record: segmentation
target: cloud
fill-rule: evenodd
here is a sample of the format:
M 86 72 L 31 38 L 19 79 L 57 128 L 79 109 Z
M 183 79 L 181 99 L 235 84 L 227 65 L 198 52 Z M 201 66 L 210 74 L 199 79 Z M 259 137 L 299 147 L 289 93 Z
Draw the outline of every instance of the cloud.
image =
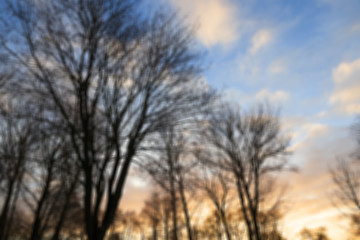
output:
M 237 89 L 231 88 L 227 89 L 223 92 L 223 97 L 225 101 L 232 103 L 239 104 L 244 108 L 246 109 L 250 107 L 250 108 L 256 106 L 257 103 L 261 103 L 265 101 L 270 103 L 271 104 L 275 104 L 275 106 L 283 103 L 289 99 L 291 95 L 287 92 L 281 90 L 273 91 L 273 92 L 267 89 L 263 89 L 259 91 L 256 93 L 244 92 Z
M 360 58 L 352 62 L 344 62 L 338 65 L 333 71 L 332 77 L 334 84 L 334 89 L 329 99 L 329 103 L 334 107 L 336 111 L 343 113 L 351 114 L 355 114 L 360 113 Z
M 230 89 L 226 89 L 223 93 L 223 97 L 225 101 L 235 104 L 238 104 L 242 106 L 242 107 L 247 106 L 251 106 L 254 102 L 253 96 L 250 94 L 239 90 L 234 88 L 228 88 Z
M 290 148 L 291 151 L 296 152 L 299 150 L 304 151 L 310 147 L 306 144 L 325 135 L 329 132 L 329 127 L 326 125 L 314 122 L 309 122 L 302 118 L 296 119 L 286 118 L 283 123 L 283 128 L 290 136 L 292 140 L 292 145 Z
M 269 74 L 273 75 L 280 74 L 286 72 L 286 67 L 284 61 L 280 60 L 276 60 L 274 61 L 273 61 L 270 65 L 268 69 Z
M 218 44 L 226 46 L 235 41 L 238 37 L 238 28 L 236 16 L 236 7 L 227 0 L 170 0 L 171 3 L 183 13 L 192 21 L 199 22 L 200 25 L 196 35 L 205 46 L 210 47 Z
M 333 71 L 333 79 L 335 83 L 339 83 L 351 82 L 355 82 L 359 81 L 360 73 L 360 59 L 358 59 L 352 62 L 344 62 L 338 65 Z
M 261 101 L 265 100 L 266 101 L 270 101 L 268 102 L 277 104 L 282 103 L 288 100 L 290 96 L 287 92 L 280 90 L 273 92 L 272 92 L 267 89 L 262 89 L 255 96 L 257 100 Z
M 327 133 L 328 133 L 329 129 L 330 128 L 326 125 L 318 123 L 306 123 L 303 128 L 307 131 L 308 137 L 313 138 L 321 136 Z
M 356 32 L 360 31 L 360 23 L 356 23 L 352 25 L 350 29 L 351 32 Z
M 270 43 L 273 38 L 273 36 L 272 32 L 268 29 L 261 29 L 255 33 L 251 41 L 251 46 L 250 50 L 249 50 L 251 54 L 255 54 L 257 52 L 262 48 L 263 48 Z
M 298 232 L 304 227 L 317 227 L 321 225 L 327 227 L 329 231 L 329 235 L 334 237 L 334 239 L 342 239 L 346 233 L 346 229 L 338 226 L 347 226 L 345 221 L 339 220 L 340 211 L 332 205 L 332 194 L 335 186 L 331 178 L 329 167 L 333 165 L 337 156 L 346 156 L 352 151 L 354 144 L 349 137 L 345 127 L 333 127 L 324 124 L 309 121 L 305 122 L 301 119 L 289 119 L 288 125 L 296 131 L 297 136 L 296 138 L 297 142 L 291 150 L 294 152 L 290 162 L 299 165 L 299 172 L 295 173 L 286 173 L 281 177 L 281 181 L 289 184 L 288 190 L 286 194 L 287 199 L 292 205 L 283 220 L 284 227 L 286 235 L 289 239 L 297 239 L 294 233 Z

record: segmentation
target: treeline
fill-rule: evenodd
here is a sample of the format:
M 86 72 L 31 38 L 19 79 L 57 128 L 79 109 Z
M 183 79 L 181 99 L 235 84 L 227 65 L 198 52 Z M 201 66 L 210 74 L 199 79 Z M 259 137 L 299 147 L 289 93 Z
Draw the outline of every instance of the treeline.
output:
M 289 139 L 282 133 L 277 112 L 265 103 L 247 111 L 242 111 L 234 104 L 225 103 L 219 94 L 212 90 L 201 77 L 203 53 L 199 52 L 191 29 L 183 25 L 179 18 L 168 13 L 147 10 L 139 2 L 131 0 L 10 0 L 3 3 L 0 22 L 0 89 L 1 95 L 0 128 L 0 240 L 19 239 L 41 240 L 80 239 L 96 240 L 109 239 L 221 239 L 278 240 L 283 239 L 276 223 L 281 217 L 281 194 L 275 184 L 276 172 L 291 169 L 288 163 Z M 156 184 L 158 189 L 146 202 L 140 215 L 118 210 L 125 184 L 131 166 L 135 166 L 137 172 Z M 201 214 L 199 208 L 213 210 Z

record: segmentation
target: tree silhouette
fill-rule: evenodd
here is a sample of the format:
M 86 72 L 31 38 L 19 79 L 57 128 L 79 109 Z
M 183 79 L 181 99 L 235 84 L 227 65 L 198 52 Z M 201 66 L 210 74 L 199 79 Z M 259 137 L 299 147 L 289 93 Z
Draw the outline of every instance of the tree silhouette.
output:
M 177 201 L 180 200 L 184 215 L 188 238 L 192 240 L 192 230 L 189 211 L 185 194 L 185 175 L 188 174 L 194 165 L 193 161 L 189 158 L 185 158 L 188 152 L 186 140 L 182 131 L 174 127 L 170 127 L 160 132 L 156 151 L 151 152 L 144 157 L 147 161 L 144 160 L 139 163 L 139 166 L 148 173 L 155 182 L 166 192 L 170 195 L 171 201 L 174 240 L 178 238 L 177 207 Z
M 358 143 L 354 153 L 347 157 L 338 158 L 334 167 L 330 169 L 331 176 L 336 188 L 333 193 L 333 198 L 335 205 L 339 205 L 346 206 L 350 212 L 348 214 L 351 225 L 352 231 L 355 237 L 360 235 L 358 230 L 360 226 L 359 216 L 360 206 L 360 177 L 359 179 L 360 171 L 359 158 L 360 140 L 359 133 L 360 125 L 360 121 L 358 118 L 357 121 L 353 124 L 352 128 L 354 136 L 357 142 Z
M 1 163 L 0 170 L 0 192 L 3 199 L 0 215 L 0 239 L 6 239 L 6 235 L 7 229 L 10 229 L 13 222 L 14 222 L 13 215 L 17 210 L 17 206 L 21 189 L 28 166 L 27 160 L 28 154 L 31 150 L 34 138 L 33 133 L 33 126 L 31 122 L 26 120 L 24 121 L 6 113 L 2 113 L 0 116 L 0 159 Z
M 320 227 L 312 230 L 305 228 L 300 232 L 300 236 L 305 240 L 329 240 L 331 239 L 327 236 L 326 229 L 327 228 Z
M 222 224 L 227 239 L 232 240 L 230 228 L 228 223 L 227 216 L 228 204 L 230 188 L 231 188 L 229 181 L 224 175 L 224 173 L 215 169 L 215 171 L 212 171 L 205 166 L 201 164 L 199 172 L 197 177 L 195 177 L 193 181 L 195 186 L 196 186 L 207 195 L 215 207 L 215 216 L 219 224 L 216 228 L 220 229 Z M 221 231 L 219 231 L 219 235 L 222 235 Z
M 261 240 L 259 220 L 259 205 L 265 201 L 263 191 L 263 180 L 269 173 L 283 170 L 288 162 L 286 156 L 288 153 L 287 149 L 289 142 L 281 133 L 278 118 L 269 108 L 260 105 L 253 113 L 241 114 L 234 106 L 222 106 L 221 109 L 210 117 L 207 124 L 207 128 L 204 132 L 204 136 L 210 145 L 209 149 L 203 152 L 202 158 L 214 165 L 221 168 L 225 171 L 230 172 L 235 180 L 236 187 L 242 211 L 247 228 L 249 240 Z
M 125 181 L 134 157 L 145 147 L 151 134 L 167 125 L 167 121 L 179 122 L 190 117 L 210 101 L 212 95 L 197 77 L 200 69 L 198 60 L 199 54 L 195 51 L 191 32 L 174 18 L 164 14 L 154 14 L 148 17 L 139 15 L 138 4 L 130 0 L 86 0 L 22 1 L 7 1 L 10 14 L 7 19 L 3 18 L 1 22 L 10 25 L 9 33 L 1 38 L 1 47 L 10 57 L 6 60 L 19 69 L 12 93 L 27 103 L 28 108 L 34 111 L 40 107 L 44 113 L 40 116 L 33 116 L 37 121 L 44 122 L 59 133 L 70 139 L 75 159 L 74 165 L 80 165 L 82 178 L 84 216 L 87 239 L 92 240 L 103 239 L 114 218 L 119 202 L 122 197 Z
M 157 240 L 158 238 L 158 227 L 161 221 L 161 200 L 159 194 L 160 193 L 153 193 L 150 199 L 146 201 L 145 202 L 144 209 L 143 207 L 142 213 L 145 217 L 149 219 L 151 227 L 152 227 L 152 238 L 153 240 Z

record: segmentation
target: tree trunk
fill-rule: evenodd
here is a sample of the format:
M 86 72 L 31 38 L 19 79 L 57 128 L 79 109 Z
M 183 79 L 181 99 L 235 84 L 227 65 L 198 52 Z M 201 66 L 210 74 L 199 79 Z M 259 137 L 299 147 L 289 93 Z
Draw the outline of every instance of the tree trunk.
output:
M 12 202 L 11 207 L 11 208 L 8 219 L 5 230 L 3 236 L 4 236 L 3 239 L 9 239 L 9 235 L 12 227 L 12 224 L 16 207 L 18 205 L 16 205 L 19 195 L 20 191 L 20 187 L 21 181 L 18 181 L 17 186 L 15 191 L 15 195 Z
M 241 186 L 241 184 L 238 179 L 237 182 L 237 189 L 241 204 L 242 213 L 243 213 L 247 229 L 248 236 L 248 240 L 253 240 L 253 234 L 252 225 L 249 218 L 248 213 L 246 208 L 247 208 L 243 194 Z
M 169 215 L 168 211 L 165 210 L 165 215 L 164 224 L 164 228 L 165 240 L 169 240 L 169 223 L 168 225 L 169 219 Z
M 181 199 L 183 207 L 184 214 L 186 223 L 188 238 L 190 240 L 192 240 L 192 236 L 191 223 L 190 216 L 189 216 L 187 204 L 185 195 L 184 191 L 183 180 L 180 176 L 179 183 L 179 187 Z
M 257 215 L 254 210 L 255 209 L 251 209 L 253 222 L 254 227 L 253 228 L 254 233 L 255 237 L 256 240 L 261 240 L 261 236 L 260 231 L 257 220 Z
M 157 240 L 157 224 L 153 224 L 153 240 Z
M 227 238 L 227 240 L 231 240 L 231 235 L 228 225 L 225 212 L 223 211 L 225 210 L 220 209 L 220 212 L 222 221 L 225 231 Z
M 79 170 L 76 174 L 75 178 L 73 181 L 72 185 L 71 185 L 69 190 L 67 193 L 64 205 L 54 232 L 54 234 L 52 238 L 52 240 L 57 240 L 59 239 L 61 230 L 65 221 L 71 198 L 76 186 L 78 181 L 78 178 Z
M 11 201 L 14 185 L 15 184 L 13 180 L 10 180 L 7 193 L 3 206 L 0 218 L 0 240 L 4 239 L 3 238 L 4 232 L 8 218 L 9 206 Z
M 216 227 L 217 235 L 218 240 L 221 240 L 222 238 L 221 228 L 220 217 L 219 218 L 218 214 L 216 214 L 216 221 L 217 229 Z
M 50 186 L 50 184 L 52 180 L 53 161 L 49 164 L 48 170 L 48 174 L 46 178 L 45 185 L 42 192 L 40 199 L 38 202 L 37 207 L 35 213 L 30 240 L 38 240 L 42 238 L 39 235 L 42 221 L 41 216 L 46 199 L 48 197 Z
M 173 213 L 172 217 L 173 223 L 172 236 L 172 240 L 177 240 L 177 216 L 176 199 L 176 195 L 174 187 L 174 183 L 172 183 L 171 196 L 171 201 L 172 213 Z

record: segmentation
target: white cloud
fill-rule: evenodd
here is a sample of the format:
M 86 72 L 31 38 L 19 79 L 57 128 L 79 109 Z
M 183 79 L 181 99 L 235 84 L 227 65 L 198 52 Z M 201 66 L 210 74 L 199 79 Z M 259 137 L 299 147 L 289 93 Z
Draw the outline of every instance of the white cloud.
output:
M 280 90 L 272 92 L 267 89 L 263 89 L 257 92 L 258 93 L 245 92 L 232 88 L 228 88 L 230 89 L 226 89 L 223 93 L 223 99 L 228 102 L 236 104 L 238 104 L 244 109 L 248 109 L 254 107 L 257 103 L 270 102 L 268 103 L 273 104 L 276 106 L 280 105 L 286 101 L 290 98 L 290 94 L 284 91 Z
M 300 151 L 298 150 L 303 151 L 307 149 L 310 149 L 307 144 L 325 135 L 329 133 L 329 127 L 326 125 L 314 122 L 301 122 L 297 121 L 295 122 L 288 119 L 287 118 L 287 122 L 284 123 L 285 127 L 287 127 L 287 131 L 292 133 L 290 135 L 292 139 L 292 143 L 293 143 L 290 149 L 290 150 L 295 152 Z
M 351 32 L 356 32 L 360 31 L 360 23 L 356 23 L 352 25 L 350 29 Z
M 318 118 L 323 118 L 327 116 L 328 112 L 324 110 L 322 111 L 321 111 L 315 116 Z
M 278 103 L 276 104 L 282 103 L 289 99 L 290 95 L 287 92 L 280 90 L 273 92 L 272 92 L 267 89 L 261 89 L 256 95 L 256 99 L 262 101 L 260 100 L 265 100 L 270 102 L 271 103 Z
M 333 71 L 333 79 L 336 84 L 347 83 L 345 82 L 350 83 L 359 82 L 360 72 L 360 59 L 358 59 L 352 62 L 344 62 L 338 65 Z
M 268 69 L 268 72 L 272 75 L 280 74 L 286 72 L 286 68 L 284 62 L 285 61 L 280 60 L 277 60 L 273 61 L 270 65 Z
M 225 101 L 240 105 L 243 107 L 247 107 L 252 105 L 254 102 L 253 96 L 251 94 L 243 92 L 237 89 L 231 88 L 227 89 L 223 92 L 223 97 Z
M 171 0 L 169 1 L 192 21 L 199 22 L 200 25 L 196 35 L 205 46 L 210 47 L 219 44 L 226 46 L 235 41 L 238 37 L 238 28 L 236 16 L 236 6 L 227 0 Z
M 304 129 L 307 133 L 307 135 L 309 138 L 313 138 L 321 136 L 327 133 L 328 133 L 329 129 L 330 128 L 326 125 L 318 123 L 308 123 L 303 126 L 303 131 Z
M 250 50 L 249 50 L 251 54 L 255 54 L 257 52 L 262 48 L 263 48 L 270 43 L 273 38 L 273 36 L 272 32 L 268 29 L 261 29 L 255 33 L 251 41 L 251 46 Z
M 352 114 L 360 113 L 360 58 L 352 62 L 344 62 L 338 65 L 333 71 L 333 81 L 335 86 L 333 91 L 329 98 L 329 102 L 335 109 L 335 110 L 343 113 Z

